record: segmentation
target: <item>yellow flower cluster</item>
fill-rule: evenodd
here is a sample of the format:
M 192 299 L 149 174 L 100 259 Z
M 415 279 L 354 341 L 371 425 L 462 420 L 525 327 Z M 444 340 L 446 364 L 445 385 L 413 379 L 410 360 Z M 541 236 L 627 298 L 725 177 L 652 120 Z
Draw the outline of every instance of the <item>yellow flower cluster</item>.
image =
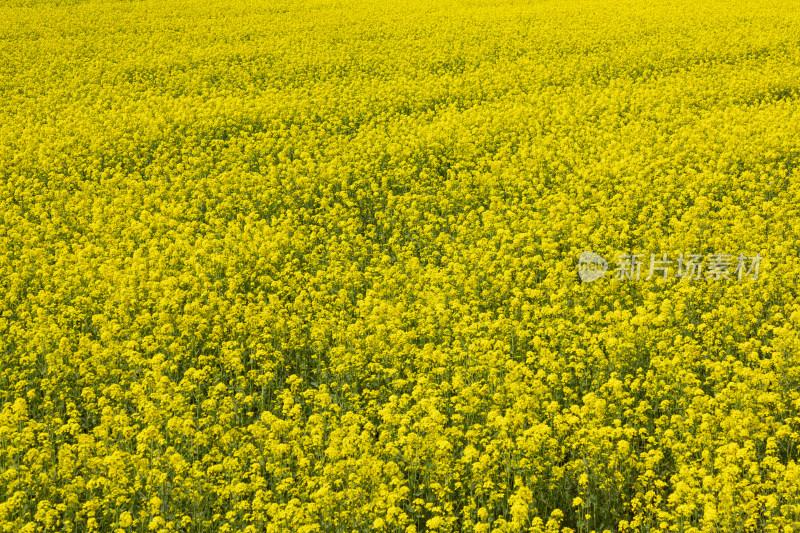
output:
M 633 2 L 621 0 L 472 1 L 282 0 L 9 0 L 0 9 L 0 532 L 220 532 L 563 533 L 800 531 L 800 183 L 800 11 L 794 1 Z M 625 253 L 760 256 L 760 275 L 724 283 L 661 277 L 581 283 L 575 264 L 585 249 L 613 259 Z

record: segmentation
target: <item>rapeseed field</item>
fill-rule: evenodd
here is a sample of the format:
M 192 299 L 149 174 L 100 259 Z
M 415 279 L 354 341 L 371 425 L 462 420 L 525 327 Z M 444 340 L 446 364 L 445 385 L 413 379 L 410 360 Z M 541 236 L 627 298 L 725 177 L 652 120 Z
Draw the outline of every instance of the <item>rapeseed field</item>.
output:
M 435 0 L 0 0 L 0 532 L 242 532 L 428 532 L 799 532 L 800 517 L 800 1 Z

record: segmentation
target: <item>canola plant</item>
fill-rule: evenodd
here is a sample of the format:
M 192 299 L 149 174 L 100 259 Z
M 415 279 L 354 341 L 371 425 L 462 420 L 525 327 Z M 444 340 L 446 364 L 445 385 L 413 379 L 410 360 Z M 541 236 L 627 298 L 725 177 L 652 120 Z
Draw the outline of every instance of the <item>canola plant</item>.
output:
M 275 0 L 0 0 L 0 532 L 270 532 L 548 532 L 800 532 L 800 175 L 800 5 L 797 0 L 640 2 L 619 0 Z M 590 283 L 579 276 L 578 260 L 587 250 L 596 273 Z M 666 258 L 672 268 L 653 272 L 651 260 Z M 627 269 L 640 257 L 641 277 Z

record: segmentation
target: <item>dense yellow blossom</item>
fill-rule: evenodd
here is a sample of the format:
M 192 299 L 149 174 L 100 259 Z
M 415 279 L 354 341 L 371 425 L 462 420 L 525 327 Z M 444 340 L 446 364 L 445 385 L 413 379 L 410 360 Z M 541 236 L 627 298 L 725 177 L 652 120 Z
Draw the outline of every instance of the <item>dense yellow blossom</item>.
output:
M 800 179 L 800 5 L 794 0 L 634 2 L 619 0 L 408 1 L 344 0 L 1 0 L 0 7 L 0 521 L 1 532 L 538 532 L 800 532 Z M 623 254 L 726 254 L 762 257 L 758 279 L 615 279 L 581 283 L 575 263 L 585 249 L 611 259 Z

